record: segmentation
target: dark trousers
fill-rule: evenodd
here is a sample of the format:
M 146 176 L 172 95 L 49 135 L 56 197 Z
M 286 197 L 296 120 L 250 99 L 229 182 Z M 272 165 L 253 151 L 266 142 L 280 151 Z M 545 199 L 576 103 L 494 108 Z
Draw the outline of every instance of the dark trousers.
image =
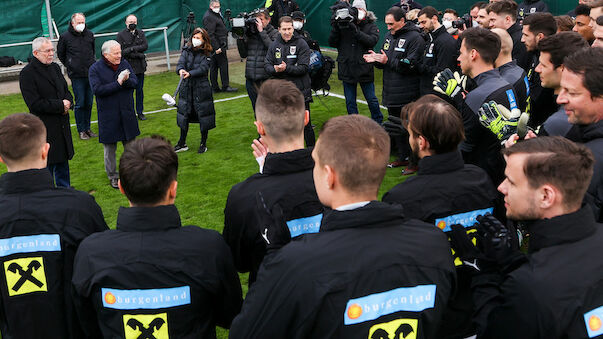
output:
M 90 130 L 91 111 L 93 103 L 93 95 L 88 78 L 76 78 L 72 79 L 71 78 L 75 104 L 74 109 L 74 115 L 78 132 L 84 132 Z
M 377 98 L 375 94 L 375 87 L 373 82 L 361 83 L 351 83 L 343 82 L 343 86 L 346 103 L 346 106 L 348 114 L 358 114 L 358 110 L 356 101 L 357 97 L 357 85 L 359 84 L 366 100 L 371 114 L 371 118 L 378 123 L 381 124 L 383 120 L 383 116 L 380 110 L 379 103 Z
M 259 80 L 255 81 L 247 79 L 246 80 L 246 86 L 247 92 L 251 102 L 254 112 L 254 118 L 255 116 L 255 107 L 257 99 L 258 93 L 259 92 L 257 92 L 264 81 L 265 80 Z
M 185 145 L 186 143 L 186 139 L 188 132 L 189 128 L 189 124 L 188 124 L 183 128 L 181 128 L 181 132 L 179 142 L 178 140 L 178 145 Z M 203 131 L 202 129 L 201 131 L 201 145 L 206 145 L 207 140 L 208 136 L 208 130 Z
M 47 165 L 47 168 L 50 172 L 54 180 L 56 187 L 70 187 L 70 177 L 69 166 L 68 161 L 64 161 L 64 162 L 52 164 Z
M 211 59 L 210 72 L 210 80 L 213 90 L 219 90 L 220 88 L 218 84 L 217 77 L 218 69 L 220 72 L 221 81 L 222 85 L 222 89 L 229 87 L 228 61 L 225 49 L 219 54 L 214 54 Z
M 135 98 L 136 98 L 136 111 L 137 115 L 142 115 L 144 107 L 143 106 L 144 95 L 143 91 L 144 81 L 144 73 L 139 73 L 141 74 L 136 74 L 136 75 L 138 82 L 137 82 Z
M 311 118 L 311 114 L 309 114 L 309 119 L 308 123 L 304 128 L 304 139 L 307 147 L 313 147 L 315 144 L 315 135 L 314 131 L 312 127 Z M 310 111 L 310 102 L 306 102 L 305 105 L 306 111 L 307 109 L 309 113 Z

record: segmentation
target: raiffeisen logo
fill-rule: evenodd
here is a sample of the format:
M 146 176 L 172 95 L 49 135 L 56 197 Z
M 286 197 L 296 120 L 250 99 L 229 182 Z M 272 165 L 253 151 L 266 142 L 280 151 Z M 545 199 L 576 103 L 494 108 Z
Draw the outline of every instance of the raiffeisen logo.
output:
M 120 289 L 102 288 L 101 290 L 103 306 L 107 308 L 118 309 L 155 309 L 166 308 L 184 305 L 191 303 L 190 289 L 189 285 L 181 287 L 157 289 L 118 290 Z
M 376 319 L 384 315 L 390 314 L 401 311 L 419 312 L 429 308 L 433 308 L 435 304 L 436 285 L 420 285 L 413 287 L 403 287 L 354 299 L 348 301 L 344 315 L 344 324 L 347 325 L 355 324 Z

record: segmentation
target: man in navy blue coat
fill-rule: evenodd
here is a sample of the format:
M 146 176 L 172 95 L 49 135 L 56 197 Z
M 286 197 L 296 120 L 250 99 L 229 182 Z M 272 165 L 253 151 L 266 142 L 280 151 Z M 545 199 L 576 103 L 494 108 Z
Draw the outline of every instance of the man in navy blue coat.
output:
M 93 92 L 96 97 L 99 123 L 99 141 L 104 147 L 104 165 L 112 188 L 118 188 L 118 174 L 116 168 L 116 154 L 117 142 L 121 141 L 124 146 L 140 134 L 137 118 L 134 109 L 133 92 L 137 84 L 137 79 L 132 68 L 129 63 L 121 58 L 121 46 L 116 40 L 108 40 L 102 46 L 102 58 L 90 67 L 89 74 L 90 84 Z

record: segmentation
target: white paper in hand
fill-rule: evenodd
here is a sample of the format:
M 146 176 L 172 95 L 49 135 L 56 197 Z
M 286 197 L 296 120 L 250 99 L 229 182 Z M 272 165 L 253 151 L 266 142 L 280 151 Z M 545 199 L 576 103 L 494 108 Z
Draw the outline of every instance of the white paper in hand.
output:
M 128 75 L 130 74 L 129 70 L 125 69 L 126 70 L 121 71 L 119 75 L 118 76 L 118 82 L 123 83 L 123 79 Z

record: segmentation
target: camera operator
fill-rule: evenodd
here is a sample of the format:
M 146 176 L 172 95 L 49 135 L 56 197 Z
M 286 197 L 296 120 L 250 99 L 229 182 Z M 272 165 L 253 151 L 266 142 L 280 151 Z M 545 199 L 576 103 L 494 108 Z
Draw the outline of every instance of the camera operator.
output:
M 358 17 L 354 22 L 350 22 L 343 26 L 335 20 L 332 21 L 332 29 L 329 38 L 329 46 L 337 48 L 338 52 L 337 63 L 338 61 L 338 78 L 342 81 L 348 114 L 358 114 L 358 110 L 356 102 L 357 92 L 357 85 L 360 84 L 361 89 L 368 104 L 372 119 L 379 123 L 383 121 L 383 116 L 380 110 L 379 102 L 375 94 L 374 77 L 373 65 L 365 61 L 362 56 L 367 53 L 376 45 L 379 39 L 379 31 L 375 22 L 376 18 L 373 12 L 367 12 L 365 2 L 356 0 L 352 6 L 358 10 Z
M 433 6 L 427 6 L 420 10 L 418 17 L 418 21 L 421 28 L 427 35 L 427 42 L 424 52 L 422 62 L 417 65 L 420 76 L 420 92 L 421 96 L 428 94 L 440 94 L 433 90 L 433 79 L 436 74 L 447 68 L 453 70 L 456 68 L 459 51 L 457 45 L 457 41 L 447 32 L 446 27 L 441 24 L 438 20 L 438 12 Z
M 237 45 L 241 58 L 246 58 L 245 79 L 246 77 L 246 88 L 253 107 L 254 113 L 257 96 L 257 90 L 265 80 L 269 78 L 269 74 L 264 69 L 265 56 L 271 43 L 275 40 L 278 35 L 278 31 L 270 24 L 271 17 L 266 9 L 260 9 L 255 16 L 256 24 L 255 30 L 246 30 L 245 34 L 237 39 Z
M 293 22 L 294 31 L 304 39 L 308 45 L 311 50 L 320 51 L 320 47 L 317 41 L 313 40 L 309 32 L 303 29 L 306 21 L 304 12 L 298 11 L 294 11 L 291 15 Z

